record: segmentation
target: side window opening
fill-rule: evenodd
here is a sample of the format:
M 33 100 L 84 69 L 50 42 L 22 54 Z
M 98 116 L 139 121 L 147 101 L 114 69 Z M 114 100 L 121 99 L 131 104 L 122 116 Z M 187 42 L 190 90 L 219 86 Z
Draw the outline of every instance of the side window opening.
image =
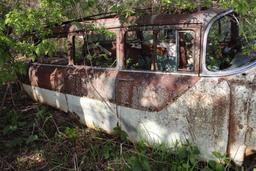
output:
M 109 34 L 93 32 L 89 32 L 87 33 L 83 33 L 85 34 L 75 36 L 75 64 L 78 65 L 83 65 L 101 67 L 115 67 L 116 63 L 116 34 L 114 33 Z
M 228 70 L 240 67 L 249 63 L 255 60 L 255 56 L 252 55 L 252 53 L 248 53 L 244 51 L 247 45 L 243 42 L 239 34 L 238 22 L 234 15 L 229 15 L 221 18 L 214 22 L 209 31 L 207 40 L 206 59 L 206 66 L 208 70 L 215 72 L 217 71 Z
M 67 51 L 67 38 L 65 37 L 63 38 L 51 38 L 43 40 L 38 46 L 36 52 L 39 58 L 38 57 L 37 61 L 44 64 L 53 64 L 62 65 L 66 65 L 68 64 Z
M 152 57 L 152 53 L 151 51 L 153 43 L 153 31 L 143 31 L 145 32 L 139 31 L 130 31 L 126 33 L 125 40 L 125 54 L 126 58 L 125 63 L 127 69 L 135 69 L 150 70 L 151 66 Z
M 82 59 L 83 61 L 83 59 L 85 55 L 85 46 L 84 48 L 85 36 L 83 35 L 76 35 L 74 38 L 74 46 L 75 51 L 74 55 L 75 61 L 76 64 L 80 62 Z
M 235 36 L 239 36 L 237 35 L 232 34 L 232 26 L 235 27 L 234 22 L 231 17 L 227 16 L 226 16 L 222 18 L 216 21 L 215 21 L 210 30 L 208 35 L 207 50 L 206 64 L 208 69 L 212 71 L 224 70 L 230 67 L 235 54 L 236 53 L 240 51 L 240 49 L 235 40 Z
M 157 57 L 158 69 L 161 71 L 177 71 L 177 32 L 174 30 L 161 30 L 159 33 L 157 47 Z
M 127 69 L 142 70 L 158 71 L 169 72 L 174 72 L 181 71 L 190 72 L 194 70 L 194 44 L 195 36 L 192 31 L 179 31 L 172 29 L 167 28 L 163 29 L 150 27 L 152 29 L 144 30 L 140 30 L 130 31 L 126 32 L 125 41 L 125 64 Z
M 179 66 L 178 68 L 179 70 L 192 71 L 194 70 L 194 48 L 195 36 L 193 32 L 189 31 L 185 32 L 178 32 L 179 38 Z

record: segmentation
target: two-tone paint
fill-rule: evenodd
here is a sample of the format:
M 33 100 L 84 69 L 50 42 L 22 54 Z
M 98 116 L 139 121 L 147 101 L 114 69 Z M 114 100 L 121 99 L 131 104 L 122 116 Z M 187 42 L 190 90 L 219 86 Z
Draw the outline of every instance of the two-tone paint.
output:
M 87 22 L 97 23 L 115 31 L 117 35 L 117 68 L 104 68 L 74 65 L 72 53 L 72 37 L 78 33 L 71 24 L 68 32 L 69 44 L 69 65 L 60 65 L 33 63 L 29 65 L 28 75 L 22 78 L 24 90 L 35 100 L 52 106 L 66 112 L 76 113 L 82 122 L 90 127 L 99 128 L 111 133 L 114 127 L 119 126 L 128 133 L 131 140 L 145 139 L 149 144 L 158 143 L 165 143 L 171 146 L 178 141 L 189 141 L 198 146 L 203 159 L 211 159 L 213 150 L 228 154 L 236 162 L 241 164 L 246 156 L 246 152 L 256 150 L 256 63 L 231 70 L 222 72 L 209 72 L 205 65 L 207 36 L 212 23 L 219 18 L 232 12 L 232 10 L 223 10 L 211 9 L 191 14 L 161 15 L 148 16 L 139 18 L 133 17 L 129 18 L 127 23 L 121 24 L 117 18 L 112 18 L 89 20 Z M 162 72 L 126 70 L 124 66 L 124 33 L 130 27 L 144 25 L 170 25 L 180 29 L 191 30 L 195 31 L 195 72 L 176 72 L 170 73 Z

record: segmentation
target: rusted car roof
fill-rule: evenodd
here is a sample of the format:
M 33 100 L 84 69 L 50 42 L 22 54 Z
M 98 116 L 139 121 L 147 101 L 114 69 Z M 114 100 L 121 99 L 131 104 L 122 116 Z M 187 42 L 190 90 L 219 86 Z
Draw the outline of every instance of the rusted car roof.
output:
M 169 24 L 202 24 L 203 26 L 207 26 L 210 21 L 215 17 L 220 14 L 227 12 L 231 12 L 232 10 L 213 8 L 210 9 L 198 11 L 194 13 L 171 14 L 162 14 L 149 16 L 145 16 L 139 17 L 135 21 L 133 17 L 134 23 L 134 24 L 143 25 L 153 25 L 158 24 L 156 25 Z M 132 21 L 131 18 L 130 21 Z
M 64 31 L 65 29 L 67 31 L 68 27 L 73 23 L 75 22 L 79 22 L 82 24 L 95 24 L 96 26 L 108 28 L 116 28 L 124 26 L 133 26 L 140 25 L 138 26 L 149 25 L 166 25 L 193 24 L 200 24 L 205 28 L 212 19 L 217 16 L 223 13 L 230 12 L 233 10 L 227 9 L 210 8 L 210 9 L 198 11 L 193 13 L 186 13 L 176 14 L 178 13 L 172 14 L 165 14 L 151 15 L 137 16 L 133 16 L 129 17 L 125 23 L 121 23 L 118 16 L 116 15 L 111 14 L 110 16 L 102 17 L 98 17 L 94 19 L 95 16 L 91 17 L 90 16 L 69 21 L 63 22 L 61 27 L 59 27 L 55 31 L 59 33 Z M 78 28 L 74 30 L 79 30 Z

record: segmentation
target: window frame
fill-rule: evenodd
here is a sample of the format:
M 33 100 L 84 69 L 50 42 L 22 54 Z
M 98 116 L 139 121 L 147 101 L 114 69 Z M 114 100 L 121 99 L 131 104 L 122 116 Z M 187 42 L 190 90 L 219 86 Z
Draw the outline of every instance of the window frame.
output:
M 194 39 L 193 46 L 192 51 L 193 49 L 193 57 L 192 55 L 193 61 L 193 69 L 191 71 L 185 70 L 186 71 L 179 69 L 179 65 L 177 68 L 177 71 L 184 72 L 195 72 L 195 58 L 196 46 L 195 48 L 196 44 L 196 35 L 195 31 L 191 30 L 176 30 L 177 34 L 176 32 L 177 36 L 176 38 L 177 44 L 177 52 L 178 52 L 178 48 L 180 47 L 179 42 L 179 33 L 193 33 Z M 179 64 L 180 57 L 180 53 L 178 53 L 177 54 L 177 64 Z
M 199 59 L 199 54 L 196 53 L 197 49 L 196 48 L 196 44 L 197 40 L 199 42 L 200 39 L 197 38 L 197 31 L 193 28 L 188 27 L 188 25 L 184 28 L 180 25 L 145 25 L 141 26 L 132 26 L 128 28 L 125 30 L 124 39 L 124 65 L 122 69 L 124 71 L 130 72 L 128 71 L 137 72 L 157 73 L 167 74 L 182 75 L 198 75 L 198 73 L 196 67 L 196 54 L 198 57 L 198 61 Z M 129 69 L 125 68 L 126 58 L 126 50 L 127 52 L 126 45 L 126 40 L 127 32 L 132 31 L 147 31 L 152 30 L 152 31 L 156 30 L 160 30 L 163 29 L 172 29 L 174 30 L 176 34 L 176 38 L 177 46 L 176 48 L 177 52 L 177 61 L 176 59 L 177 65 L 177 70 L 175 71 L 163 71 L 155 70 L 157 71 L 147 70 L 140 70 L 142 69 L 137 70 L 133 69 Z M 193 64 L 194 62 L 193 70 L 189 71 L 190 70 L 182 70 L 178 68 L 179 66 L 179 49 L 179 35 L 177 35 L 181 32 L 187 33 L 185 32 L 193 33 L 194 38 L 193 53 Z M 154 29 L 154 27 L 156 28 L 158 29 Z
M 203 49 L 201 63 L 201 71 L 200 76 L 210 77 L 219 76 L 225 76 L 238 74 L 243 72 L 255 66 L 256 66 L 256 61 L 250 63 L 246 65 L 241 66 L 236 68 L 224 70 L 216 71 L 212 71 L 207 68 L 206 57 L 207 59 L 207 46 L 208 36 L 213 24 L 218 20 L 226 16 L 234 13 L 235 12 L 231 9 L 227 11 L 216 16 L 210 21 L 206 27 L 205 31 L 203 35 Z
M 68 65 L 69 62 L 68 57 L 69 50 L 68 49 L 68 37 L 66 36 L 59 36 L 55 37 L 48 37 L 44 39 L 35 46 L 41 45 L 42 41 L 48 41 L 54 44 L 57 43 L 57 45 L 62 38 L 64 41 L 62 45 L 65 47 L 59 51 L 57 50 L 60 50 L 59 46 L 55 46 L 53 55 L 49 55 L 51 54 L 47 52 L 47 54 L 36 54 L 37 56 L 34 63 L 39 63 L 41 65 L 61 66 L 65 66 Z M 66 64 L 62 64 L 54 62 L 54 59 L 54 58 L 58 60 L 58 59 L 63 60 L 61 59 L 67 60 L 67 62 Z M 44 61 L 45 59 L 46 61 L 46 62 Z M 53 61 L 50 60 L 52 60 L 53 58 Z M 62 54 L 59 54 L 60 53 Z
M 74 66 L 83 66 L 92 68 L 97 69 L 108 69 L 112 70 L 117 68 L 118 66 L 117 62 L 118 60 L 118 55 L 117 57 L 118 49 L 116 45 L 116 54 L 114 62 L 115 64 L 111 67 L 104 67 L 89 65 L 80 64 L 76 64 L 75 60 L 76 56 L 76 46 L 75 42 L 76 37 L 82 36 L 84 37 L 86 33 L 86 31 L 78 31 L 72 34 L 73 39 L 74 39 L 72 43 L 73 53 L 74 53 L 72 57 L 74 61 Z M 106 27 L 106 29 L 114 34 L 115 34 L 115 41 L 112 42 L 115 42 L 117 45 L 118 39 L 118 33 L 120 30 L 121 29 L 116 30 L 118 29 L 107 29 Z M 87 31 L 92 31 L 93 33 L 93 30 L 89 30 Z M 86 48 L 84 47 L 85 45 L 83 44 L 83 48 Z M 82 42 L 85 43 L 85 42 L 86 41 Z M 85 41 L 85 38 L 84 39 Z

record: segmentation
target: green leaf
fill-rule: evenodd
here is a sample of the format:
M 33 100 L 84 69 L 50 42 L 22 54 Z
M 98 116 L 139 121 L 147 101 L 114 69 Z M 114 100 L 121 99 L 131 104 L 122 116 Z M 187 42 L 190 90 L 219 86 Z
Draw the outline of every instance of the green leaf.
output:
M 218 159 L 222 159 L 223 157 L 223 155 L 219 152 L 214 151 L 213 153 L 212 151 L 213 156 L 217 158 Z
M 215 171 L 211 169 L 207 166 L 203 168 L 202 171 Z
M 218 171 L 224 171 L 225 170 L 225 166 L 224 165 L 220 163 L 216 163 L 215 170 Z
M 10 125 L 6 127 L 3 129 L 3 135 L 7 135 L 12 133 L 16 131 L 18 127 L 16 126 L 18 125 Z
M 197 159 L 194 155 L 191 155 L 189 159 L 190 163 L 193 165 L 197 164 L 198 160 Z
M 216 163 L 217 162 L 213 160 L 209 160 L 208 163 L 208 164 L 211 168 L 215 168 Z
M 142 163 L 143 170 L 147 171 L 151 171 L 151 168 L 148 160 L 144 159 L 143 158 Z
M 30 144 L 39 139 L 38 136 L 39 135 L 30 135 L 26 141 L 27 146 L 29 144 Z
M 128 139 L 128 134 L 119 127 L 115 127 L 113 130 L 113 134 L 119 137 L 120 137 L 121 140 L 126 142 Z
M 66 127 L 64 131 L 65 135 L 69 138 L 71 139 L 75 139 L 77 136 L 77 132 L 76 128 L 72 128 Z
M 8 147 L 16 147 L 21 145 L 22 143 L 23 145 L 24 139 L 22 137 L 19 137 L 15 138 L 12 140 L 7 144 L 5 145 Z

